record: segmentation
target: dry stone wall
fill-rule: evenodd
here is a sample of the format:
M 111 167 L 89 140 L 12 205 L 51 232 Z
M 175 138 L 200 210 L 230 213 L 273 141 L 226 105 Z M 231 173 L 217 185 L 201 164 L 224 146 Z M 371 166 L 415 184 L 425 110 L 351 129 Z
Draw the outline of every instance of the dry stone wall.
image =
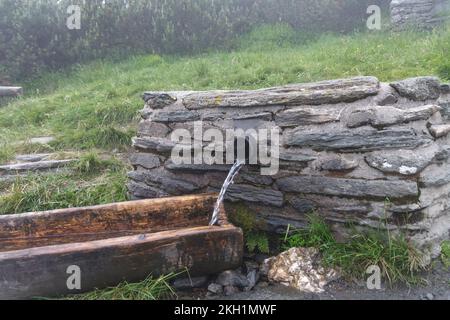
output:
M 129 157 L 135 169 L 129 173 L 129 192 L 136 199 L 207 192 L 219 190 L 229 170 L 230 165 L 178 164 L 171 160 L 171 151 L 175 144 L 171 139 L 172 131 L 181 128 L 193 131 L 196 122 L 201 120 L 204 128 L 217 128 L 223 131 L 235 128 L 275 128 L 281 131 L 280 166 L 279 172 L 272 176 L 261 175 L 258 165 L 245 166 L 226 196 L 229 201 L 244 201 L 261 218 L 263 227 L 270 231 L 283 232 L 288 224 L 304 227 L 307 214 L 315 211 L 324 216 L 331 224 L 338 235 L 346 236 L 348 222 L 359 228 L 387 228 L 393 231 L 401 230 L 423 247 L 436 255 L 439 241 L 449 238 L 450 218 L 450 87 L 433 77 L 419 77 L 391 83 L 381 83 L 374 77 L 358 77 L 354 78 L 249 91 L 165 92 L 148 92 L 144 94 L 145 105 L 137 136 L 133 141 L 136 152 Z M 205 148 L 211 141 L 200 141 Z
M 440 24 L 444 21 L 449 20 L 450 16 L 450 0 L 393 0 L 390 5 L 391 13 L 391 21 L 395 28 L 402 29 L 412 27 L 424 28 L 428 29 Z

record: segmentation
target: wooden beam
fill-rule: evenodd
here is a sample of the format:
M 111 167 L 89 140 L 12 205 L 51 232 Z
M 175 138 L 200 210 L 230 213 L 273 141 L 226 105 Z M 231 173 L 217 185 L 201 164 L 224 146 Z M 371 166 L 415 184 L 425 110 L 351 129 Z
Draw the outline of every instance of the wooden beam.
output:
M 8 87 L 0 86 L 0 97 L 15 97 L 19 96 L 23 94 L 23 90 L 22 87 Z
M 156 277 L 163 274 L 182 271 L 187 268 L 191 276 L 214 274 L 222 271 L 239 267 L 242 263 L 243 249 L 243 238 L 241 230 L 232 226 L 221 227 L 201 227 L 130 236 L 89 242 L 67 244 L 0 253 L 0 299 L 26 299 L 36 297 L 58 297 L 62 295 L 78 293 L 115 285 L 124 280 L 131 282 L 143 280 L 150 274 Z M 81 290 L 71 292 L 67 287 L 67 280 L 70 275 L 66 272 L 69 266 L 78 266 L 81 271 Z
M 62 209 L 52 211 L 28 213 L 12 215 L 0 215 L 0 251 L 9 251 L 34 247 L 96 240 L 137 234 L 179 229 L 189 227 L 207 226 L 213 211 L 214 205 L 218 194 L 211 193 L 202 195 L 175 197 L 124 202 L 90 207 Z M 222 224 L 227 224 L 225 213 L 221 212 Z

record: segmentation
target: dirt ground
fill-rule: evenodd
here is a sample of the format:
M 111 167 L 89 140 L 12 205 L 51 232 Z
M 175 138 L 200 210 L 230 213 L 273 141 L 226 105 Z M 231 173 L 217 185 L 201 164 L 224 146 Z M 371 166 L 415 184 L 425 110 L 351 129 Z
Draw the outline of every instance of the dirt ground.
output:
M 385 286 L 380 290 L 368 290 L 365 283 L 361 283 L 349 282 L 345 280 L 338 280 L 328 285 L 325 293 L 317 294 L 304 293 L 282 285 L 270 285 L 264 282 L 260 282 L 251 292 L 243 292 L 230 296 L 206 296 L 203 293 L 203 298 L 199 296 L 196 298 L 214 300 L 218 299 L 231 300 L 450 300 L 450 269 L 443 266 L 440 262 L 436 262 L 435 266 L 431 271 L 424 273 L 422 277 L 427 281 L 425 285 L 408 288 L 407 286 L 401 285 L 393 287 Z

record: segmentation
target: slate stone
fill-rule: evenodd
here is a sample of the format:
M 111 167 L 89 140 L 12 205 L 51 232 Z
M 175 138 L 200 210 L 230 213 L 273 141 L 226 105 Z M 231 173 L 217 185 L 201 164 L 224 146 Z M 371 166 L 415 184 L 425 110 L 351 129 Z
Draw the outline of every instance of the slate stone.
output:
M 394 152 L 377 152 L 366 156 L 365 160 L 369 166 L 386 173 L 392 173 L 404 175 L 414 175 L 419 173 L 432 163 L 435 154 L 431 152 L 403 150 L 398 150 Z
M 129 178 L 137 182 L 143 183 L 152 188 L 161 189 L 166 192 L 172 195 L 179 195 L 192 193 L 202 188 L 203 186 L 199 184 L 195 183 L 191 181 L 187 181 L 183 179 L 176 178 L 167 173 L 163 171 L 135 171 L 128 174 Z
M 176 145 L 173 141 L 166 139 L 162 138 L 150 137 L 135 137 L 137 138 L 133 138 L 133 147 L 134 147 L 139 150 L 146 151 L 154 151 L 164 153 L 170 153 L 175 146 Z
M 161 162 L 158 156 L 150 153 L 134 153 L 129 156 L 130 163 L 134 166 L 140 166 L 147 169 L 152 169 L 160 166 Z
M 320 168 L 321 170 L 332 171 L 346 171 L 355 169 L 358 165 L 358 161 L 352 161 L 339 156 L 332 157 L 330 156 L 331 157 L 326 157 L 321 159 L 320 162 Z
M 150 106 L 156 109 L 163 108 L 176 102 L 177 98 L 174 96 L 167 93 L 155 92 L 145 92 L 143 95 L 143 99 L 149 107 Z
M 406 129 L 397 129 L 375 130 L 370 129 L 332 132 L 320 131 L 306 131 L 302 128 L 295 129 L 287 135 L 285 144 L 288 146 L 303 147 L 310 147 L 316 150 L 324 150 L 348 152 L 364 152 L 385 149 L 394 149 L 403 148 L 410 149 L 431 143 L 432 139 L 425 135 L 420 135 L 416 133 L 414 129 L 404 128 Z
M 441 93 L 441 85 L 439 79 L 435 77 L 417 77 L 415 78 L 411 78 L 396 82 L 390 84 L 401 96 L 411 99 L 415 101 L 422 101 L 438 99 Z
M 155 122 L 164 123 L 170 123 L 185 122 L 196 121 L 200 120 L 200 116 L 197 112 L 186 110 L 174 110 L 172 111 L 156 111 L 151 114 L 148 119 Z
M 266 106 L 277 106 L 284 105 L 289 106 L 331 104 L 343 102 L 351 102 L 365 98 L 377 94 L 379 89 L 379 80 L 373 77 L 356 77 L 356 78 L 325 81 L 314 83 L 300 84 L 296 84 L 273 88 L 245 91 L 212 91 L 194 92 L 186 94 L 183 98 L 183 104 L 189 109 L 237 107 L 245 108 L 249 107 Z
M 429 126 L 429 131 L 434 138 L 441 138 L 447 136 L 450 132 L 450 124 L 439 124 L 441 125 L 436 124 L 434 125 Z
M 282 128 L 287 127 L 295 127 L 301 125 L 305 125 L 320 124 L 339 121 L 340 116 L 341 112 L 341 108 L 337 108 L 312 107 L 297 107 L 292 109 L 288 109 L 280 112 L 275 115 L 275 122 L 278 126 Z
M 393 181 L 373 180 L 351 179 L 346 179 L 318 176 L 295 176 L 278 179 L 276 184 L 281 191 L 286 192 L 290 192 L 312 194 L 323 194 L 335 196 L 358 197 L 391 198 L 417 197 L 419 193 L 417 183 L 405 180 Z
M 284 200 L 283 194 L 279 191 L 271 189 L 265 188 L 261 188 L 250 185 L 238 184 L 232 184 L 229 188 L 226 194 L 225 198 L 229 200 L 234 201 L 241 200 L 250 202 L 259 203 L 275 207 L 282 207 Z M 216 192 L 220 189 L 217 185 L 214 188 Z
M 162 123 L 158 123 L 146 120 L 139 122 L 138 131 L 138 136 L 141 137 L 152 137 L 163 138 L 167 136 L 169 134 L 170 130 L 166 125 Z

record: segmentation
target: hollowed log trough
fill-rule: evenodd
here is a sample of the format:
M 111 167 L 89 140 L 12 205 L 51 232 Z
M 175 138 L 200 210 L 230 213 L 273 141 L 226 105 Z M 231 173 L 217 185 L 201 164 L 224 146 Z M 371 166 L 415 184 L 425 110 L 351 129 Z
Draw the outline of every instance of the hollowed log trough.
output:
M 132 282 L 142 280 L 150 275 L 155 276 L 181 271 L 188 270 L 190 276 L 213 274 L 241 266 L 243 251 L 243 238 L 241 229 L 235 227 L 228 222 L 225 211 L 221 209 L 219 226 L 208 226 L 217 197 L 216 193 L 201 195 L 134 201 L 90 207 L 65 209 L 50 211 L 0 216 L 0 299 L 27 299 L 37 297 L 57 297 L 115 285 L 124 280 Z M 68 279 L 72 275 L 67 273 L 70 266 L 80 267 L 81 290 L 69 290 L 67 285 Z

